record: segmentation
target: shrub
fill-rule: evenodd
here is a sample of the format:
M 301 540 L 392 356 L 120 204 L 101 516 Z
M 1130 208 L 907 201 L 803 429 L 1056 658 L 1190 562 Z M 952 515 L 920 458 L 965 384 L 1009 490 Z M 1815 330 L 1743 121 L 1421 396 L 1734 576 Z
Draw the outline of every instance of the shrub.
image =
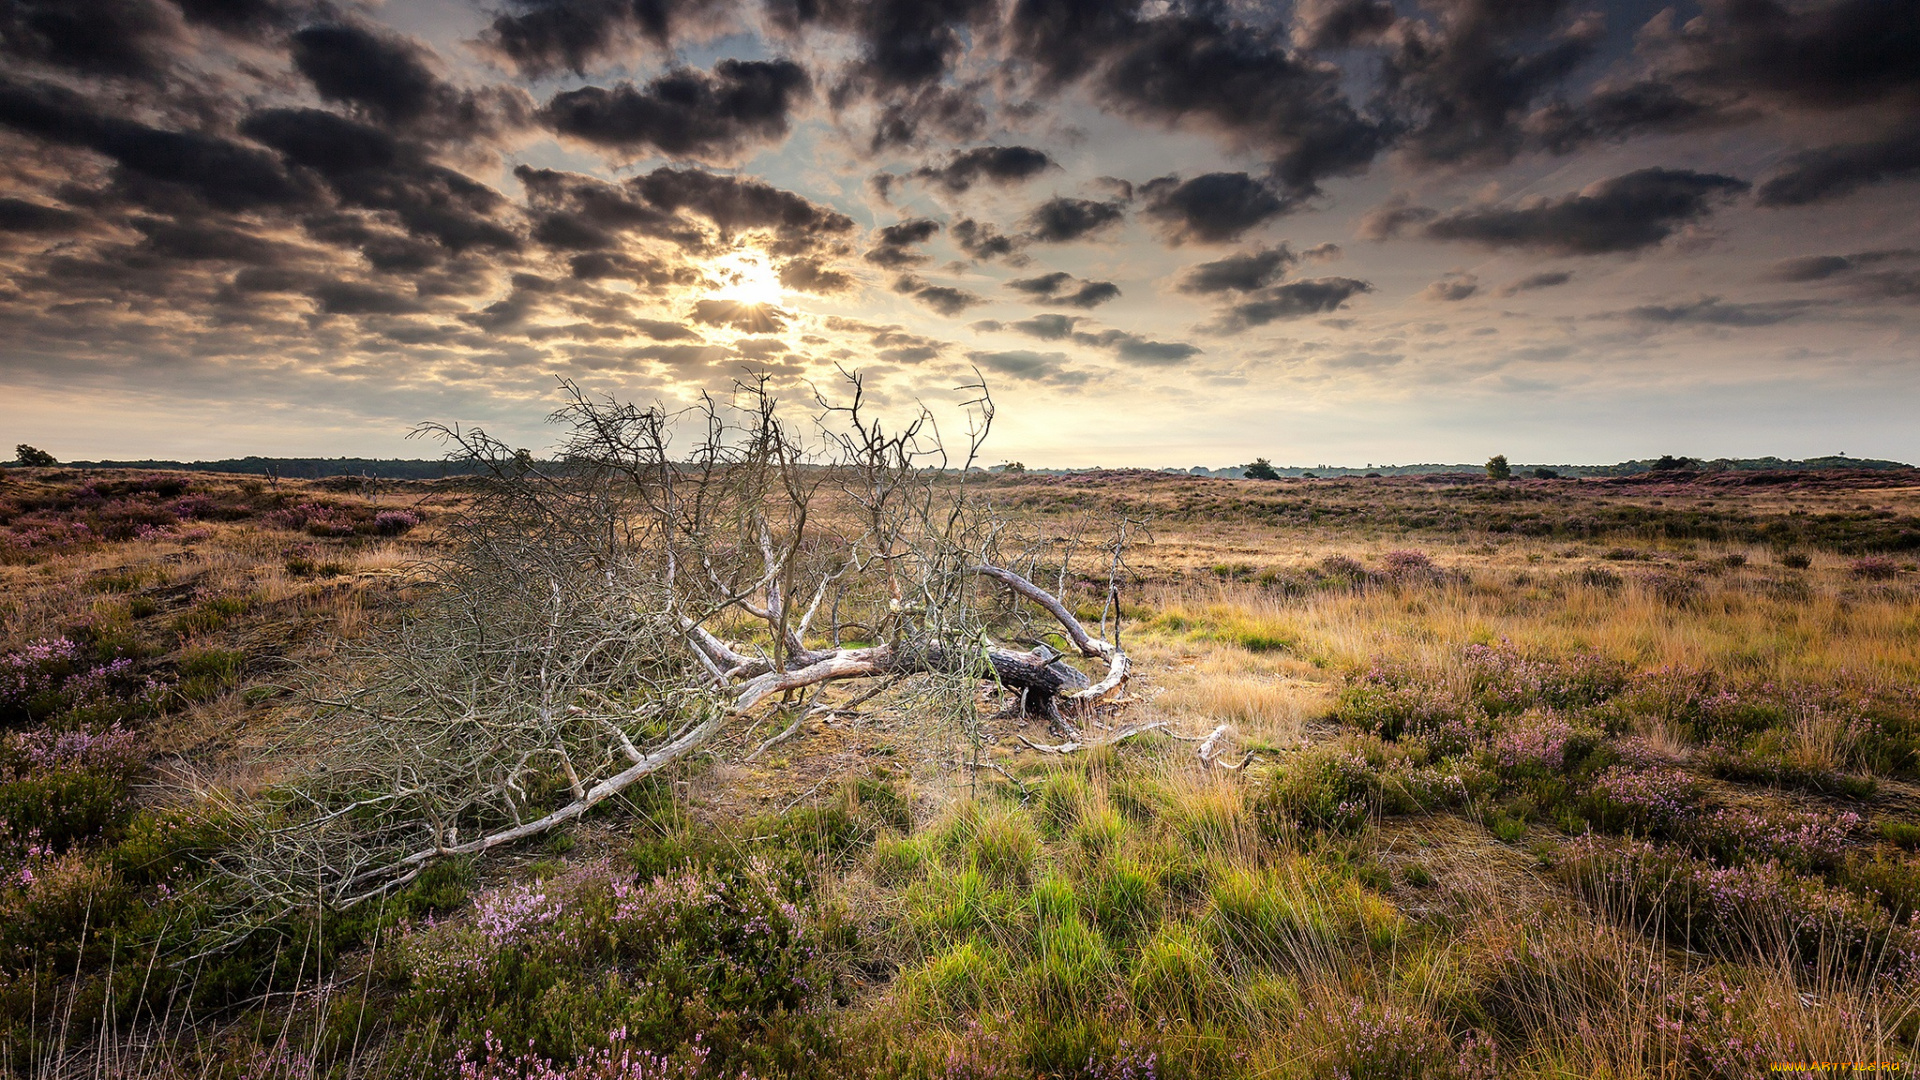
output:
M 1493 1039 L 1478 1031 L 1469 1031 L 1456 1042 L 1444 1025 L 1423 1012 L 1388 1002 L 1370 1002 L 1355 998 L 1343 1009 L 1336 1007 L 1323 1012 L 1328 1038 L 1318 1055 L 1316 1074 L 1351 1080 L 1479 1080 L 1496 1076 L 1496 1051 Z
M 1677 835 L 1692 824 L 1698 813 L 1702 792 L 1697 782 L 1680 769 L 1658 766 L 1617 765 L 1604 770 L 1595 777 L 1587 799 L 1587 815 L 1599 827 L 1608 831 L 1667 837 Z
M 1900 570 L 1899 564 L 1892 559 L 1882 556 L 1867 556 L 1853 560 L 1848 569 L 1853 576 L 1866 580 L 1887 580 L 1896 576 Z
M 409 986 L 396 1018 L 415 1027 L 438 1023 L 444 1055 L 465 1048 L 469 1061 L 486 1052 L 489 1035 L 504 1045 L 527 1046 L 526 1058 L 571 1062 L 594 1060 L 608 1032 L 624 1031 L 623 1046 L 679 1062 L 702 1056 L 715 1072 L 764 1071 L 799 1076 L 818 1070 L 828 1042 L 824 1014 L 838 981 L 823 959 L 811 908 L 802 908 L 802 880 L 750 867 L 688 872 L 642 884 L 623 880 L 602 863 L 551 881 L 509 886 L 478 898 L 470 920 L 429 929 L 406 940 L 403 951 Z
M 1696 846 L 1723 862 L 1736 863 L 1774 861 L 1799 872 L 1827 871 L 1839 866 L 1849 845 L 1864 832 L 1863 820 L 1853 812 L 1831 814 L 1783 809 L 1762 810 L 1730 808 L 1718 810 L 1699 821 L 1695 831 Z
M 1782 567 L 1799 570 L 1809 568 L 1811 564 L 1811 558 L 1803 552 L 1785 552 L 1779 556 L 1779 562 Z
M 1774 862 L 1738 867 L 1721 867 L 1644 843 L 1633 842 L 1614 848 L 1584 837 L 1568 846 L 1559 865 L 1562 875 L 1578 890 L 1610 912 L 1639 922 L 1678 945 L 1737 959 L 1768 960 L 1784 954 L 1803 964 L 1835 965 L 1852 977 L 1884 975 L 1901 979 L 1920 968 L 1920 939 L 1911 927 L 1896 924 L 1890 912 L 1848 892 L 1794 873 Z
M 373 531 L 382 536 L 396 536 L 406 533 L 420 524 L 420 519 L 416 514 L 406 511 L 381 511 L 374 516 Z

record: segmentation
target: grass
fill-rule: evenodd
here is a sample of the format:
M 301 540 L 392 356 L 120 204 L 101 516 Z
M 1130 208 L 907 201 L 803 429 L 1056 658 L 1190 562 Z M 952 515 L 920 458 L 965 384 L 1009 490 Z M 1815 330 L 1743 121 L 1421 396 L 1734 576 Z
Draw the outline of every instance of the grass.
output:
M 908 706 L 822 722 L 751 767 L 695 763 L 557 837 L 477 863 L 446 862 L 383 906 L 276 921 L 252 946 L 179 967 L 211 933 L 207 872 L 276 789 L 262 752 L 300 698 L 273 690 L 285 658 L 324 667 L 339 642 L 404 615 L 409 569 L 435 542 L 430 527 L 391 538 L 371 533 L 378 509 L 325 490 L 210 488 L 213 536 L 189 542 L 153 537 L 25 550 L 1 564 L 0 621 L 8 656 L 67 633 L 0 740 L 0 1053 L 22 1075 L 546 1077 L 541 1060 L 581 1077 L 1618 1077 L 1759 1076 L 1772 1060 L 1910 1061 L 1919 1056 L 1920 752 L 1920 592 L 1903 539 L 1917 500 L 1898 490 L 1332 481 L 1257 484 L 1123 476 L 986 482 L 1030 522 L 1083 512 L 1089 501 L 1156 515 L 1153 545 L 1138 550 L 1122 630 L 1139 674 L 1105 729 L 1165 722 L 1156 732 L 1061 760 L 1026 752 L 1016 735 L 1040 733 L 1012 714 L 982 720 L 979 769 L 957 770 L 963 739 Z M 1200 764 L 1190 740 L 1221 728 L 1228 770 Z M 19 519 L 42 532 L 60 492 L 48 487 Z

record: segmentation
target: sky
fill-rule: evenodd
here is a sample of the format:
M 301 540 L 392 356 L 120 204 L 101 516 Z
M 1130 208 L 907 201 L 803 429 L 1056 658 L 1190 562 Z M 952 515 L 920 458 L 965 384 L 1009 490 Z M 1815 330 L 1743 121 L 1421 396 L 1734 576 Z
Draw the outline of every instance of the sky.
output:
M 550 446 L 559 384 L 671 409 L 760 377 L 797 413 L 859 373 L 869 405 L 899 420 L 924 404 L 954 441 L 968 384 L 984 380 L 999 409 L 986 459 L 1041 466 L 1356 465 L 1449 461 L 1604 462 L 1659 455 L 1920 457 L 1920 4 L 1910 0 L 1280 0 L 1276 3 L 1044 0 L 0 0 L 0 443 L 27 442 L 67 459 L 272 455 L 435 456 L 440 447 L 406 438 L 421 421 L 479 426 L 515 445 Z

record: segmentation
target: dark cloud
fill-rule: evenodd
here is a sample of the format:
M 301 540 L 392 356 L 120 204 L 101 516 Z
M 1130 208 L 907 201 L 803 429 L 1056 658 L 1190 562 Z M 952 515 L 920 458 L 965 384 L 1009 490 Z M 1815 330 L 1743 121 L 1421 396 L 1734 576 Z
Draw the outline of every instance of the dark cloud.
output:
M 1292 197 L 1315 194 L 1321 179 L 1364 169 L 1388 142 L 1388 131 L 1379 121 L 1361 116 L 1343 92 L 1338 68 L 1294 54 L 1273 30 L 1230 21 L 1228 5 L 1180 6 L 1146 18 L 1139 4 L 1105 4 L 1079 0 L 1018 0 L 1008 24 L 1015 48 L 1053 86 L 1091 77 L 1103 107 L 1143 119 L 1213 130 L 1232 144 L 1267 156 L 1275 179 Z
M 1268 286 L 1283 276 L 1300 259 L 1283 244 L 1276 247 L 1241 253 L 1191 267 L 1182 274 L 1176 287 L 1184 293 L 1205 295 L 1231 291 L 1248 292 Z
M 982 181 L 1003 185 L 1009 185 L 1027 181 L 1047 170 L 1058 167 L 1051 157 L 1041 150 L 1022 146 L 989 146 L 970 149 L 956 155 L 940 166 L 925 166 L 914 171 L 913 176 L 937 183 L 950 192 L 961 193 Z
M 1799 152 L 1789 157 L 1783 168 L 1763 182 L 1758 191 L 1758 203 L 1767 206 L 1797 206 L 1847 195 L 1865 186 L 1920 176 L 1920 123 L 1884 137 L 1860 142 L 1837 144 Z
M 952 141 L 970 141 L 981 136 L 988 128 L 989 116 L 980 99 L 984 87 L 974 84 L 963 87 L 931 85 L 910 91 L 899 91 L 882 106 L 876 119 L 869 146 L 875 152 L 920 145 L 936 134 Z
M 1688 324 L 1725 327 L 1755 327 L 1773 325 L 1799 316 L 1815 306 L 1813 301 L 1792 301 L 1757 303 L 1725 303 L 1719 296 L 1704 296 L 1688 303 L 1673 305 L 1648 305 L 1634 308 L 1624 313 L 1627 318 L 1642 322 L 1672 325 Z
M 333 315 L 360 315 L 375 314 L 392 315 L 417 313 L 427 309 L 415 295 L 408 295 L 393 287 L 356 282 L 334 281 L 319 285 L 311 294 L 323 313 Z
M 1266 288 L 1223 310 L 1210 328 L 1213 332 L 1231 334 L 1275 322 L 1332 312 L 1342 307 L 1354 296 L 1375 291 L 1369 282 L 1343 277 L 1303 280 Z
M 895 293 L 910 297 L 942 315 L 954 316 L 985 302 L 984 298 L 962 289 L 934 284 L 912 274 L 902 274 L 890 286 Z
M 1479 291 L 1478 279 L 1475 275 L 1459 271 L 1451 271 L 1442 278 L 1432 283 L 1420 294 L 1423 299 L 1440 302 L 1456 302 L 1468 299 Z
M 1653 167 L 1598 182 L 1580 192 L 1557 199 L 1542 199 L 1511 207 L 1466 207 L 1429 219 L 1420 234 L 1433 239 L 1463 241 L 1493 248 L 1524 248 L 1564 254 L 1595 254 L 1630 251 L 1659 245 L 1683 225 L 1706 217 L 1720 199 L 1746 191 L 1749 185 L 1733 177 Z
M 1398 21 L 1393 5 L 1385 0 L 1299 0 L 1295 7 L 1292 34 L 1294 44 L 1307 49 L 1338 49 L 1376 43 Z
M 971 25 L 995 14 L 994 0 L 770 0 L 769 11 L 776 23 L 792 32 L 816 25 L 850 34 L 859 44 L 859 54 L 847 78 L 876 93 L 921 87 L 942 80 L 966 46 L 965 35 Z
M 0 197 L 0 232 L 47 234 L 69 234 L 80 230 L 87 219 L 82 215 L 69 210 L 10 197 Z
M 1007 287 L 1022 293 L 1037 302 L 1087 309 L 1116 298 L 1121 294 L 1119 288 L 1111 282 L 1100 282 L 1078 279 L 1067 273 L 1058 271 L 1034 277 L 1010 280 L 1006 283 Z
M 1523 126 L 1532 141 L 1555 154 L 1568 154 L 1589 143 L 1623 139 L 1646 132 L 1679 130 L 1728 119 L 1710 105 L 1683 95 L 1671 85 L 1655 80 L 1646 80 L 1624 86 L 1598 90 L 1579 103 L 1555 102 L 1529 115 Z
M 1549 271 L 1528 275 L 1503 285 L 1499 291 L 1499 296 L 1510 297 L 1523 292 L 1555 287 L 1566 284 L 1574 277 L 1570 271 Z
M 1202 350 L 1190 344 L 1153 341 L 1128 332 L 1110 329 L 1097 333 L 1074 333 L 1071 338 L 1075 343 L 1092 347 L 1111 349 L 1124 362 L 1143 365 L 1164 365 L 1178 362 L 1199 354 Z
M 1036 315 L 1024 320 L 1008 323 L 996 321 L 984 321 L 972 325 L 975 330 L 989 331 L 1010 330 L 1044 340 L 1061 340 L 1072 334 L 1076 324 L 1083 321 L 1083 317 L 1048 313 Z
M 1362 238 L 1377 241 L 1395 239 L 1411 228 L 1426 224 L 1438 216 L 1438 211 L 1425 207 L 1411 205 L 1404 194 L 1397 193 L 1361 217 L 1357 227 L 1357 234 Z
M 1029 240 L 1040 243 L 1063 243 L 1078 240 L 1111 227 L 1125 218 L 1125 203 L 1118 201 L 1100 201 L 1067 197 L 1055 197 L 1031 210 L 1024 221 Z
M 915 247 L 924 243 L 940 231 L 940 223 L 924 218 L 906 220 L 878 229 L 875 245 L 864 254 L 865 260 L 876 265 L 894 269 L 924 264 L 932 258 Z
M 1146 202 L 1142 212 L 1158 221 L 1168 239 L 1175 242 L 1223 243 L 1237 241 L 1245 232 L 1285 212 L 1292 207 L 1267 184 L 1244 173 L 1218 173 L 1204 174 L 1185 181 L 1170 176 L 1150 181 L 1139 189 Z
M 172 66 L 171 52 L 179 37 L 180 21 L 177 11 L 157 0 L 10 0 L 0 7 L 0 51 L 16 59 L 31 61 L 88 75 L 121 77 L 156 82 L 165 78 Z
M 189 22 L 209 27 L 234 36 L 257 36 L 269 30 L 287 25 L 308 5 L 300 2 L 283 3 L 278 0 L 172 0 Z
M 480 40 L 515 66 L 523 76 L 538 77 L 566 69 L 583 75 L 590 65 L 626 55 L 645 44 L 663 48 L 687 28 L 708 23 L 727 6 L 719 0 L 507 0 L 504 11 L 497 13 Z
M 828 294 L 842 292 L 852 288 L 856 282 L 852 276 L 842 271 L 830 268 L 819 257 L 803 257 L 790 260 L 781 266 L 778 279 L 783 287 L 797 291 L 818 294 Z
M 704 299 L 696 301 L 690 317 L 696 322 L 712 326 L 729 328 L 748 333 L 775 333 L 784 330 L 786 313 L 777 308 L 765 305 L 718 299 Z
M 1560 0 L 1446 0 L 1435 5 L 1441 17 L 1437 25 L 1410 19 L 1400 26 L 1395 48 L 1383 63 L 1379 99 L 1404 130 L 1399 146 L 1416 161 L 1446 164 L 1500 164 L 1510 159 L 1525 146 L 1528 138 L 1521 122 L 1538 101 L 1596 52 L 1598 26 L 1578 19 L 1555 34 L 1551 30 L 1567 6 Z
M 515 250 L 521 246 L 520 236 L 496 218 L 505 210 L 505 199 L 494 189 L 423 157 L 418 146 L 379 129 L 330 113 L 312 109 L 278 109 L 254 113 L 240 126 L 244 134 L 279 151 L 288 162 L 319 174 L 338 200 L 345 205 L 394 214 L 412 236 L 431 238 L 455 253 L 472 249 Z
M 773 251 L 781 255 L 805 254 L 852 232 L 856 226 L 850 217 L 754 178 L 716 174 L 696 169 L 664 167 L 628 180 L 626 186 L 656 209 L 669 213 L 692 212 L 709 220 L 726 239 L 746 230 L 769 230 L 774 236 Z
M 723 161 L 737 157 L 746 148 L 783 139 L 789 130 L 790 114 L 811 91 L 811 80 L 804 68 L 789 60 L 743 61 L 728 59 L 716 64 L 711 74 L 681 68 L 658 77 L 643 88 L 625 82 L 611 88 L 587 87 L 558 94 L 538 112 L 540 120 L 557 133 L 628 154 L 651 150 L 671 157 Z
M 1920 297 L 1920 272 L 1902 269 L 1871 270 L 1886 263 L 1920 261 L 1920 249 L 1885 249 L 1842 255 L 1801 256 L 1775 262 L 1763 275 L 1763 279 L 1788 283 L 1831 282 L 1842 285 L 1851 294 L 1870 300 L 1912 300 Z
M 271 206 L 296 206 L 312 200 L 312 187 L 292 176 L 270 154 L 221 137 L 193 132 L 162 130 L 98 110 L 74 92 L 49 83 L 12 81 L 0 74 L 0 125 L 60 145 L 81 147 L 103 155 L 118 166 L 123 187 L 130 181 L 144 186 L 157 185 L 214 207 L 243 210 Z
M 1700 15 L 1674 30 L 1671 15 L 1655 21 L 1646 45 L 1663 51 L 1662 60 L 1671 77 L 1692 86 L 1753 96 L 1804 108 L 1835 109 L 1894 100 L 1911 106 L 1920 92 L 1920 24 L 1909 4 L 1893 0 L 1820 0 L 1790 4 L 1772 0 L 1704 0 Z
M 429 67 L 425 50 L 411 41 L 354 25 L 324 25 L 302 28 L 291 37 L 291 55 L 297 69 L 308 78 L 323 99 L 360 106 L 387 122 L 405 123 L 417 120 L 434 108 L 449 90 Z
M 997 258 L 1007 259 L 1010 263 L 1025 262 L 1018 252 L 1021 246 L 1020 239 L 1003 234 L 992 224 L 979 222 L 969 218 L 960 218 L 950 226 L 949 232 L 955 243 L 970 257 L 981 260 Z
M 1080 386 L 1091 380 L 1092 374 L 1068 368 L 1069 360 L 1064 354 L 1056 352 L 1040 353 L 1028 350 L 1006 350 L 1002 351 L 974 351 L 967 354 L 970 363 L 989 372 L 1020 380 L 1049 383 L 1066 386 Z

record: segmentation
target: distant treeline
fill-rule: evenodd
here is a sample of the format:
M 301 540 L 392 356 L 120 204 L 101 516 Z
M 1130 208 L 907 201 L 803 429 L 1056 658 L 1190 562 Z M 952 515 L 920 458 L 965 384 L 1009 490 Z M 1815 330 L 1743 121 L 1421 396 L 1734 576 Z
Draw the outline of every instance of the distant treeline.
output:
M 112 460 L 61 462 L 72 468 L 158 469 L 280 476 L 296 480 L 344 476 L 416 480 L 471 475 L 483 470 L 474 464 L 437 459 L 277 458 L 250 456 L 241 458 L 187 462 L 164 460 Z M 1511 465 L 1516 477 L 1532 477 L 1537 470 L 1547 470 L 1562 477 L 1613 477 L 1676 469 L 1706 472 L 1739 471 L 1809 471 L 1843 469 L 1900 469 L 1912 467 L 1902 462 L 1834 455 L 1801 460 L 1773 458 L 1699 460 L 1668 457 L 1628 461 L 1610 465 Z M 1484 474 L 1485 464 L 1422 464 L 1354 467 L 1326 466 L 1274 466 L 1275 472 L 1284 477 L 1412 476 L 1457 473 Z M 1245 465 L 1220 468 L 1163 469 L 1159 471 L 1211 477 L 1242 477 Z M 1044 474 L 1066 474 L 1088 470 L 1034 468 L 1026 471 Z
M 384 479 L 434 479 L 451 476 L 470 475 L 480 470 L 472 464 L 433 459 L 295 458 L 273 458 L 250 456 L 244 458 L 186 462 L 163 460 L 111 460 L 62 462 L 70 468 L 156 469 L 264 475 L 293 479 L 313 479 L 342 476 L 363 476 Z
M 1834 455 L 1798 460 L 1773 457 L 1705 460 L 1667 457 L 1628 461 L 1609 465 L 1537 464 L 1514 463 L 1510 468 L 1515 477 L 1531 477 L 1541 468 L 1567 478 L 1627 476 L 1663 470 L 1710 472 L 1741 471 L 1812 471 L 1842 469 L 1888 470 L 1913 467 L 1897 461 Z M 1285 477 L 1413 476 L 1458 473 L 1485 475 L 1485 464 L 1424 463 L 1408 465 L 1373 465 L 1362 467 L 1316 466 L 1273 466 L 1276 473 Z M 1184 470 L 1170 469 L 1162 471 L 1185 473 L 1189 475 L 1240 478 L 1247 466 L 1237 465 L 1224 468 L 1196 467 Z M 1077 470 L 1033 470 L 1037 472 L 1068 472 Z

